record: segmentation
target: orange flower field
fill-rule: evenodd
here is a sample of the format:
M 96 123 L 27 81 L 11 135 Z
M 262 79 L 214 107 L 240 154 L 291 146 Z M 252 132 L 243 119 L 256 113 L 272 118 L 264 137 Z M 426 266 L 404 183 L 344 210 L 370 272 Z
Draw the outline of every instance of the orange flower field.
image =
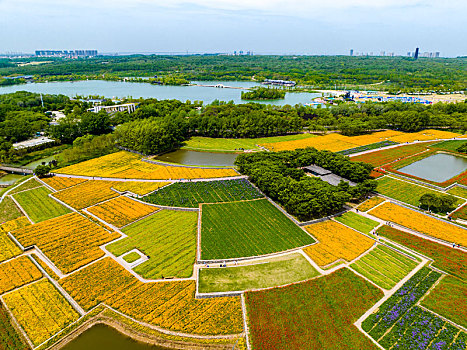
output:
M 59 281 L 67 292 L 87 311 L 100 303 L 104 303 L 133 318 L 157 326 L 174 331 L 195 334 L 237 334 L 243 332 L 243 321 L 240 297 L 227 297 L 200 299 L 195 299 L 195 281 L 174 281 L 151 283 L 142 283 L 111 258 L 105 258 Z
M 454 242 L 467 247 L 467 231 L 462 228 L 438 219 L 433 218 L 416 211 L 388 202 L 368 212 L 373 215 L 381 219 L 395 223 L 421 233 L 450 242 Z
M 138 219 L 157 211 L 159 208 L 136 201 L 125 196 L 121 196 L 105 202 L 99 205 L 89 208 L 88 211 L 108 223 L 120 228 Z
M 304 248 L 304 252 L 314 261 L 320 266 L 325 266 L 330 264 L 339 259 L 343 259 L 349 262 L 356 258 L 372 247 L 375 242 L 371 239 L 335 221 L 326 221 L 306 226 L 306 230 L 312 235 L 318 239 L 319 243 Z
M 230 168 L 220 169 L 190 168 L 155 164 L 141 161 L 141 156 L 129 152 L 121 151 L 73 165 L 55 171 L 58 173 L 74 175 L 95 176 L 114 178 L 141 179 L 158 179 L 163 180 L 184 179 L 207 178 L 230 177 L 239 175 L 235 170 Z
M 55 176 L 51 177 L 47 177 L 40 179 L 55 190 L 59 191 L 64 189 L 87 181 L 88 180 L 80 178 L 64 177 Z
M 153 182 L 131 181 L 120 181 L 114 183 L 113 188 L 118 191 L 123 192 L 128 191 L 134 194 L 139 195 L 145 195 L 171 183 L 172 182 Z
M 13 234 L 24 247 L 35 245 L 64 273 L 68 273 L 86 264 L 103 256 L 104 252 L 98 247 L 104 244 L 121 237 L 117 232 L 108 232 L 103 228 L 77 213 L 71 213 L 66 215 L 51 219 L 13 232 Z
M 4 263 L 0 264 L 0 294 L 2 294 L 9 291 L 39 279 L 42 277 L 42 273 L 27 256 L 22 256 Z
M 385 201 L 386 200 L 380 197 L 373 197 L 360 204 L 358 207 L 359 210 L 365 212 L 373 208 L 379 204 Z
M 118 197 L 120 194 L 110 189 L 116 182 L 106 181 L 88 181 L 67 189 L 54 193 L 53 196 L 76 209 L 82 209 L 87 207 L 112 198 Z
M 79 314 L 75 311 L 67 301 L 47 279 L 42 280 L 24 287 L 4 296 L 4 301 L 28 336 L 34 345 L 37 346 L 68 325 L 79 318 Z

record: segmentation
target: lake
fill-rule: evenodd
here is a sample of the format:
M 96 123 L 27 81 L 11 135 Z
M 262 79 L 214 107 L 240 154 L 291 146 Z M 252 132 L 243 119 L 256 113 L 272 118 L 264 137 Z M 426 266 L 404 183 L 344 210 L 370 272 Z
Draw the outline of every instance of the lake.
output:
M 113 328 L 103 324 L 97 324 L 86 331 L 62 348 L 62 350 L 103 350 L 107 349 L 118 350 L 169 350 L 168 348 L 142 343 L 135 340 L 122 334 Z
M 108 98 L 118 97 L 149 98 L 156 98 L 160 100 L 167 99 L 176 99 L 182 101 L 202 101 L 207 105 L 215 100 L 226 101 L 233 100 L 236 104 L 250 102 L 240 99 L 242 90 L 238 89 L 192 86 L 162 86 L 145 83 L 117 82 L 112 81 L 90 80 L 86 81 L 63 82 L 33 83 L 0 87 L 0 94 L 4 94 L 19 91 L 27 91 L 36 93 L 51 94 L 62 94 L 71 97 L 78 95 L 86 96 L 93 95 L 104 96 Z M 262 104 L 284 105 L 288 104 L 292 105 L 310 103 L 312 99 L 322 95 L 319 93 L 287 93 L 285 99 L 269 101 L 254 101 Z M 225 81 L 201 81 L 196 83 L 210 85 L 221 84 L 225 86 L 230 86 L 246 88 L 261 85 L 253 82 Z
M 439 153 L 413 163 L 398 170 L 398 171 L 427 180 L 437 182 L 444 182 L 458 175 L 467 169 L 467 160 L 466 158 L 443 153 Z
M 153 159 L 157 161 L 190 165 L 220 166 L 233 166 L 234 162 L 238 155 L 234 153 L 219 153 L 203 152 L 187 150 L 183 149 L 180 149 L 175 151 L 169 152 L 158 156 Z

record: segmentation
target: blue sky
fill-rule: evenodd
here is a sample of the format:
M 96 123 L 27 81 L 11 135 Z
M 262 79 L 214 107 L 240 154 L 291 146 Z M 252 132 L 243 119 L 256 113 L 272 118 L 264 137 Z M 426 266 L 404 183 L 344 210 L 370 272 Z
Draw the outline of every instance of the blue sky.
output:
M 352 47 L 357 52 L 378 53 L 382 51 L 404 54 L 418 46 L 423 51 L 440 51 L 442 56 L 467 55 L 467 0 L 434 1 L 402 0 L 175 0 L 0 0 L 0 52 L 32 52 L 37 49 L 96 49 L 102 52 L 229 52 L 236 50 L 251 50 L 258 53 L 297 54 L 347 54 Z

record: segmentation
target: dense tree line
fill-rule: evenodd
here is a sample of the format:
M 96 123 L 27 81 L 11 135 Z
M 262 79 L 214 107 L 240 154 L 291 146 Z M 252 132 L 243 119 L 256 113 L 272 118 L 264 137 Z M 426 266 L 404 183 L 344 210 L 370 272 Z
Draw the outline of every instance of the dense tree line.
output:
M 241 99 L 246 100 L 271 100 L 282 99 L 286 96 L 286 91 L 275 88 L 271 88 L 261 87 L 260 88 L 256 88 L 249 91 L 245 92 L 242 91 L 241 95 Z
M 372 167 L 367 164 L 356 162 L 351 162 L 349 158 L 341 155 L 326 151 L 319 151 L 313 148 L 308 148 L 293 151 L 271 152 L 265 152 L 242 154 L 238 156 L 235 163 L 242 174 L 248 175 L 251 181 L 255 184 L 265 193 L 284 207 L 288 212 L 302 221 L 323 217 L 339 212 L 347 201 L 364 197 L 376 188 L 376 182 L 369 177 Z M 307 176 L 301 167 L 315 164 L 332 171 L 336 174 L 358 183 L 356 187 L 350 187 L 348 183 L 342 181 L 338 186 L 333 186 L 316 177 Z
M 429 59 L 423 58 L 416 60 L 405 57 L 365 57 L 331 56 L 230 56 L 197 55 L 189 56 L 133 55 L 135 56 L 101 57 L 74 60 L 64 59 L 50 59 L 51 63 L 20 66 L 14 63 L 20 63 L 44 60 L 39 58 L 18 59 L 0 62 L 0 76 L 19 74 L 46 75 L 70 75 L 99 76 L 135 77 L 168 76 L 176 74 L 177 79 L 196 80 L 253 80 L 276 79 L 295 80 L 299 83 L 317 88 L 351 87 L 366 86 L 372 89 L 403 91 L 454 91 L 465 90 L 467 78 L 466 57 Z

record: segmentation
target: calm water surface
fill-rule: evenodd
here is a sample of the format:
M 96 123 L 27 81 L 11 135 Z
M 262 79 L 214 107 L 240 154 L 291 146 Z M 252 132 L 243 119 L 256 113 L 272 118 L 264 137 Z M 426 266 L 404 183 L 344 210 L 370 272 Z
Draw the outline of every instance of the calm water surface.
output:
M 190 165 L 196 165 L 219 166 L 232 166 L 234 162 L 238 155 L 233 153 L 218 153 L 202 152 L 180 149 L 156 157 L 155 160 L 166 162 L 183 164 Z
M 467 159 L 462 157 L 441 153 L 439 153 L 423 159 L 400 169 L 399 171 L 407 174 L 431 181 L 438 182 L 444 182 L 458 175 L 467 169 Z
M 64 350 L 168 350 L 170 349 L 161 347 L 138 342 L 122 334 L 110 327 L 99 323 L 83 333 L 71 342 L 61 349 Z
M 4 94 L 19 91 L 27 91 L 36 93 L 53 94 L 62 94 L 71 97 L 78 95 L 95 95 L 104 96 L 109 98 L 116 97 L 122 98 L 127 97 L 139 98 L 176 99 L 182 101 L 202 101 L 206 104 L 210 103 L 215 100 L 226 101 L 232 100 L 236 103 L 247 103 L 248 101 L 241 100 L 241 89 L 235 89 L 193 86 L 162 86 L 145 83 L 118 82 L 94 80 L 87 80 L 89 81 L 34 83 L 0 87 L 0 94 Z M 270 101 L 258 101 L 256 102 L 277 105 L 283 105 L 288 104 L 292 105 L 309 103 L 315 97 L 321 96 L 321 94 L 315 93 L 287 93 L 285 99 Z M 253 82 L 237 82 L 223 81 L 209 82 L 202 81 L 193 83 L 212 85 L 221 84 L 227 86 L 241 87 L 246 88 L 259 85 Z
M 23 176 L 18 174 L 8 174 L 0 178 L 0 184 L 3 185 L 11 185 L 23 178 Z

